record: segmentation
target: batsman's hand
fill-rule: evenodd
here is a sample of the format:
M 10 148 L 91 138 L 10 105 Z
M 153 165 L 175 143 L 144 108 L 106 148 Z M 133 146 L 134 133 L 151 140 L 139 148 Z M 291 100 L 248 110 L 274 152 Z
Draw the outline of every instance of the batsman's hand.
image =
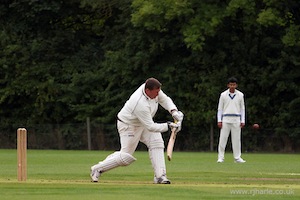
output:
M 184 114 L 180 111 L 176 111 L 176 110 L 172 112 L 172 116 L 175 121 L 178 122 L 182 122 L 183 120 Z
M 175 122 L 168 122 L 168 124 L 171 130 L 174 128 L 176 129 L 175 132 L 176 133 L 178 133 L 181 129 L 181 122 L 173 123 Z
M 178 126 L 177 130 L 176 128 L 176 132 L 177 134 L 180 130 L 181 132 L 182 126 L 182 121 L 179 121 L 176 123 Z
M 172 114 L 173 119 L 175 120 L 177 125 L 178 125 L 178 129 L 177 127 L 176 132 L 177 134 L 180 130 L 181 132 L 182 124 L 182 123 L 184 115 L 181 111 L 173 111 Z
M 170 129 L 176 128 L 177 130 L 179 126 L 177 123 L 171 122 L 167 122 L 169 127 L 170 127 Z

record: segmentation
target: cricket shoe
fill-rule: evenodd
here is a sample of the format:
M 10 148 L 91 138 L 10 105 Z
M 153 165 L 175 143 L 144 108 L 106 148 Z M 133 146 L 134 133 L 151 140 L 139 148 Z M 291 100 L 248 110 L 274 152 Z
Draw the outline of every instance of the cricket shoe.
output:
M 159 178 L 154 177 L 154 184 L 171 184 L 170 179 L 169 181 L 165 175 L 164 175 Z
M 91 168 L 90 175 L 92 183 L 93 182 L 98 182 L 99 178 L 101 174 L 101 172 L 96 169 L 95 170 L 93 165 Z
M 238 158 L 237 160 L 236 158 L 234 162 L 237 163 L 245 163 L 246 161 L 241 158 Z
M 219 159 L 218 158 L 217 163 L 223 163 L 224 161 L 224 159 Z

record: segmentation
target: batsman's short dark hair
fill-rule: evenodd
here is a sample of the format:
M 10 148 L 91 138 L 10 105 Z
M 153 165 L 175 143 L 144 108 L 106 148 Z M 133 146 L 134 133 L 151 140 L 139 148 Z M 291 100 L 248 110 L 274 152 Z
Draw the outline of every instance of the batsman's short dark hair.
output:
M 233 77 L 231 77 L 229 78 L 227 83 L 238 83 L 238 82 L 237 78 Z
M 148 78 L 145 83 L 145 88 L 150 90 L 157 89 L 161 88 L 161 84 L 162 85 L 157 79 L 153 78 Z

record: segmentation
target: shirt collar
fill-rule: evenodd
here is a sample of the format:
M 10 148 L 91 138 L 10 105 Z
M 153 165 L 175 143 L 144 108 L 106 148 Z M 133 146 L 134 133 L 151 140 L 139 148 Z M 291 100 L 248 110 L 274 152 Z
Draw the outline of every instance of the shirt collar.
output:
M 151 100 L 151 98 L 146 94 L 145 90 L 145 88 L 146 90 L 145 85 L 142 90 L 143 95 L 148 99 L 146 100 Z

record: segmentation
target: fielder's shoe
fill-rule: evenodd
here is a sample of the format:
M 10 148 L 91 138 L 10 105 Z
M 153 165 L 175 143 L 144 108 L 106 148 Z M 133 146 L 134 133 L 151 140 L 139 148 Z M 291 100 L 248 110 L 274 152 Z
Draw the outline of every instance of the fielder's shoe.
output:
M 90 175 L 92 183 L 93 182 L 98 182 L 98 180 L 101 174 L 98 170 L 93 168 L 93 167 L 92 165 Z
M 245 163 L 246 161 L 241 158 L 237 158 L 239 159 L 235 159 L 235 163 Z
M 224 159 L 219 159 L 218 158 L 217 163 L 223 163 L 224 161 Z
M 170 179 L 169 181 L 165 175 L 164 175 L 159 178 L 154 177 L 154 183 L 157 184 L 171 184 Z

